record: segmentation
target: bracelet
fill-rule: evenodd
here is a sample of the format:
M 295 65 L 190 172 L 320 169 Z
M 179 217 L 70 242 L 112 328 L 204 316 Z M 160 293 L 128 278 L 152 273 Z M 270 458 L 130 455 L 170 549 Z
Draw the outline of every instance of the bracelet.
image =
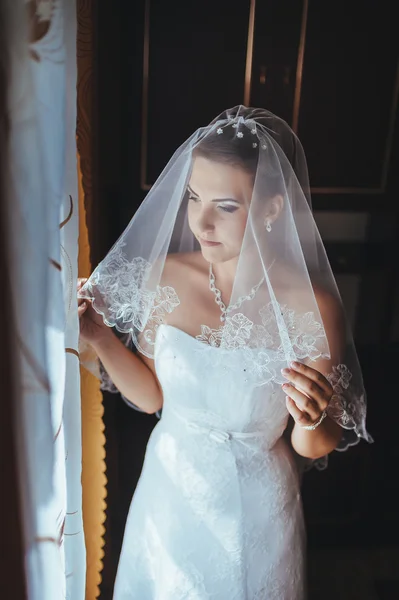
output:
M 319 419 L 314 423 L 312 425 L 302 426 L 300 427 L 306 430 L 312 431 L 316 429 L 322 422 L 325 418 L 326 418 L 327 414 L 326 410 L 324 410 Z

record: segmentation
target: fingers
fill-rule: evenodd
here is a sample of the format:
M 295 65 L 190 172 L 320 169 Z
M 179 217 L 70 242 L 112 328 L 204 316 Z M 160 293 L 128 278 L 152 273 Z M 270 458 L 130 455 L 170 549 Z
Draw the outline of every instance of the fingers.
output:
M 79 296 L 79 293 L 84 284 L 86 283 L 88 279 L 86 278 L 78 278 L 77 281 L 77 293 L 78 307 L 83 305 L 88 299 L 83 296 Z
M 77 290 L 80 290 L 82 286 L 86 283 L 88 279 L 86 278 L 78 278 L 77 281 Z
M 86 303 L 89 303 L 90 301 L 89 299 L 82 297 L 77 296 L 79 297 L 77 297 L 78 307 L 79 307 Z
M 78 305 L 78 317 L 81 317 L 87 309 L 88 307 L 88 303 L 84 300 L 82 298 L 82 302 Z
M 283 369 L 282 373 L 287 380 L 296 388 L 301 391 L 307 396 L 318 403 L 322 410 L 327 406 L 332 394 L 332 390 L 331 386 L 324 376 L 316 370 L 301 364 L 301 371 L 292 369 Z
M 294 376 L 300 377 L 301 376 L 307 378 L 317 385 L 317 386 L 328 394 L 332 391 L 332 389 L 330 384 L 324 375 L 317 370 L 307 365 L 297 362 L 293 362 L 290 366 L 290 370 Z
M 320 407 L 318 403 L 313 400 L 297 389 L 291 384 L 283 384 L 283 390 L 291 400 L 293 400 L 300 412 L 304 412 L 310 417 L 310 421 L 314 422 L 319 418 L 321 413 L 325 409 Z
M 286 403 L 287 409 L 293 418 L 295 422 L 301 425 L 306 425 L 311 422 L 311 418 L 307 414 L 303 412 L 299 409 L 294 401 L 288 396 L 286 396 Z

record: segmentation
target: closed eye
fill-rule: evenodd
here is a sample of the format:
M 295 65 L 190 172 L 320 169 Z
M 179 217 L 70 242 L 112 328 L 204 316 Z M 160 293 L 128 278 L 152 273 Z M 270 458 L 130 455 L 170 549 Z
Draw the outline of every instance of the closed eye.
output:
M 219 208 L 223 211 L 228 213 L 232 213 L 236 211 L 239 207 L 235 205 L 219 205 Z
M 233 213 L 241 206 L 240 202 L 234 199 L 230 198 L 225 198 L 223 199 L 213 199 L 211 203 L 217 203 L 217 208 L 227 213 Z M 188 200 L 196 203 L 201 201 L 199 196 L 188 186 L 187 189 L 188 196 Z
M 189 192 L 188 199 L 190 201 L 197 202 L 199 201 L 199 197 L 194 195 L 193 194 Z

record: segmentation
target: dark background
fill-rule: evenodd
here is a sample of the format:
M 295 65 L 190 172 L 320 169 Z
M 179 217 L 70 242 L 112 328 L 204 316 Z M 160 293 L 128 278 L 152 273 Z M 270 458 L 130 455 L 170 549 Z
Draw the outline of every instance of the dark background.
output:
M 369 397 L 368 428 L 376 442 L 370 446 L 363 442 L 346 453 L 332 453 L 328 470 L 306 474 L 303 489 L 310 553 L 351 551 L 399 548 L 398 420 L 399 412 L 396 373 L 399 367 L 398 208 L 399 189 L 398 78 L 399 38 L 394 5 L 385 1 L 337 0 L 333 3 L 313 0 L 203 0 L 194 3 L 181 0 L 101 0 L 95 8 L 96 61 L 94 98 L 96 125 L 94 201 L 91 216 L 91 238 L 93 266 L 104 256 L 134 213 L 175 148 L 196 129 L 227 108 L 244 102 L 249 13 L 255 7 L 251 84 L 247 89 L 250 105 L 266 108 L 287 120 L 302 140 L 308 161 L 315 213 L 352 325 Z M 128 507 L 141 469 L 146 443 L 157 417 L 134 412 L 116 396 L 104 394 L 108 488 L 104 567 L 101 600 L 110 600 Z M 375 598 L 399 598 L 399 585 L 387 575 L 388 581 L 375 580 Z

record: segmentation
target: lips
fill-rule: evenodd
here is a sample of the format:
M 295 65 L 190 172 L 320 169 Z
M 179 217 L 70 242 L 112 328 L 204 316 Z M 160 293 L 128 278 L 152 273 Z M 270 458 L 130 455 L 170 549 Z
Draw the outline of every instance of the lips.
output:
M 221 243 L 212 241 L 201 239 L 203 238 L 199 238 L 199 242 L 202 246 L 209 247 L 216 246 L 221 245 L 219 244 Z

